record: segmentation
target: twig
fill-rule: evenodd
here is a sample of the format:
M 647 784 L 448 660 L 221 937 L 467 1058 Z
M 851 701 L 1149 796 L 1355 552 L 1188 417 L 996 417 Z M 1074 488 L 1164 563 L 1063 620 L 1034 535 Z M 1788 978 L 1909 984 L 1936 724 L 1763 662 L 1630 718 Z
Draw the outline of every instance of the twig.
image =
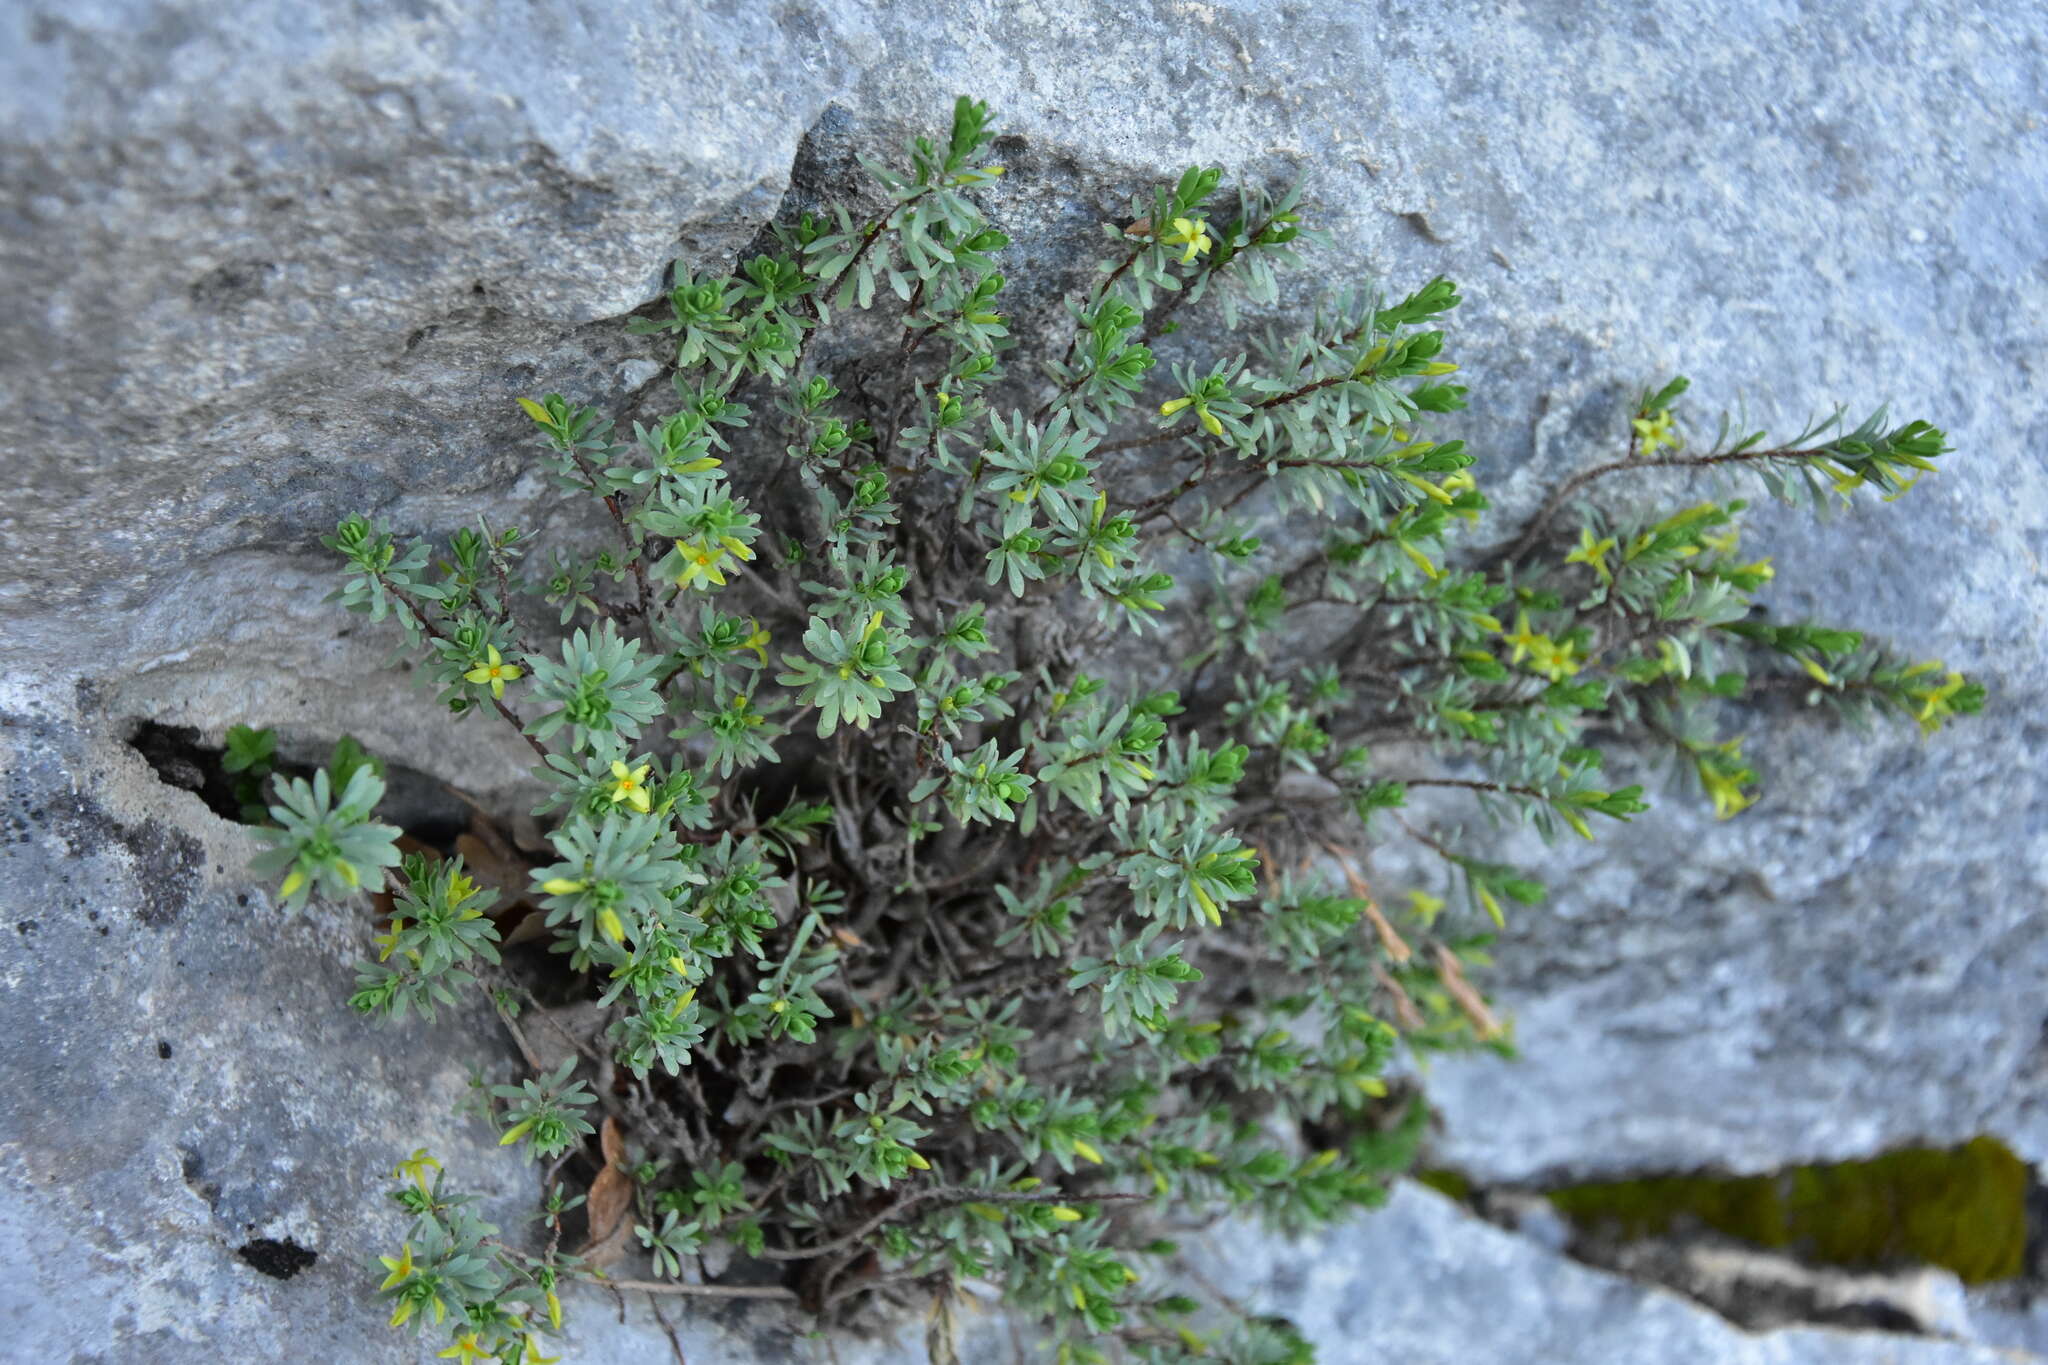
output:
M 905 1196 L 851 1231 L 827 1242 L 810 1247 L 790 1249 L 765 1249 L 758 1259 L 789 1261 L 814 1259 L 837 1252 L 862 1241 L 877 1228 L 923 1203 L 938 1201 L 961 1203 L 1085 1203 L 1145 1201 L 1154 1196 L 1148 1194 L 1116 1192 L 1084 1195 L 1061 1191 L 992 1191 L 961 1187 L 934 1186 Z
M 1512 564 L 1531 549 L 1549 522 L 1577 491 L 1593 481 L 1624 470 L 1660 468 L 1704 468 L 1722 464 L 1809 459 L 1823 452 L 1809 449 L 1773 449 L 1762 451 L 1737 451 L 1717 455 L 1646 458 L 1627 457 L 1585 470 L 1558 486 L 1532 516 L 1520 536 L 1499 560 L 1504 564 Z
M 600 1282 L 614 1289 L 635 1291 L 656 1295 L 671 1295 L 705 1297 L 775 1299 L 795 1302 L 799 1297 L 794 1291 L 782 1286 L 701 1284 L 676 1283 L 657 1281 L 607 1279 Z
M 424 632 L 433 638 L 448 643 L 452 643 L 444 632 L 433 625 L 416 599 L 387 580 L 383 580 L 384 589 L 410 610 Z M 492 704 L 501 715 L 520 735 L 544 762 L 550 754 L 547 747 L 527 732 L 525 726 L 500 697 L 492 695 Z

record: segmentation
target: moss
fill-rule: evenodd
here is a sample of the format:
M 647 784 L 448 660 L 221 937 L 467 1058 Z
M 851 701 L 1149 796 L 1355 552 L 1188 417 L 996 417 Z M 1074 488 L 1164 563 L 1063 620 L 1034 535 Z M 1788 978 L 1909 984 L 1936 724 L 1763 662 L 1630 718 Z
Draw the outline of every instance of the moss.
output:
M 1761 1247 L 1793 1251 L 1819 1263 L 1856 1267 L 1906 1261 L 1945 1267 L 1972 1284 L 2014 1277 L 2023 1270 L 2027 1238 L 2025 1200 L 2031 1177 L 2027 1166 L 1997 1139 L 1981 1136 L 1956 1148 L 1907 1148 L 1862 1161 L 1806 1166 L 1755 1177 L 1676 1176 L 1580 1185 L 1549 1192 L 1553 1204 L 1582 1228 L 1634 1240 L 1701 1225 Z
M 1471 1194 L 1471 1181 L 1462 1173 L 1447 1169 L 1434 1169 L 1417 1172 L 1414 1178 L 1422 1184 L 1436 1190 L 1461 1203 L 1469 1201 Z

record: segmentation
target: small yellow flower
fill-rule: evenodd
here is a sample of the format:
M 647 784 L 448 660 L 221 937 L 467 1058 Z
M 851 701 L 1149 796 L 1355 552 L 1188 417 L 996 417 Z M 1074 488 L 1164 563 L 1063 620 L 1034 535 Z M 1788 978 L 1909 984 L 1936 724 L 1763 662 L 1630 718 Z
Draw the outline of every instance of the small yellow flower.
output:
M 453 1346 L 438 1353 L 436 1357 L 456 1359 L 464 1365 L 474 1365 L 474 1362 L 497 1360 L 495 1354 L 481 1346 L 475 1333 L 467 1333 L 459 1337 Z
M 564 878 L 552 878 L 543 883 L 541 889 L 549 895 L 573 895 L 586 889 L 587 883 L 583 881 Z
M 1675 429 L 1673 419 L 1668 409 L 1661 409 L 1654 414 L 1633 419 L 1631 424 L 1638 439 L 1638 452 L 1644 456 L 1650 456 L 1667 446 L 1676 449 L 1682 444 L 1682 437 Z
M 1213 242 L 1207 231 L 1208 226 L 1205 220 L 1178 217 L 1172 220 L 1172 230 L 1160 237 L 1160 243 L 1167 245 L 1184 245 L 1186 249 L 1181 258 L 1182 265 L 1191 263 L 1200 255 L 1208 253 L 1213 248 Z
M 1703 782 L 1713 802 L 1717 818 L 1728 819 L 1744 810 L 1754 802 L 1754 796 L 1744 793 L 1735 779 L 1719 773 L 1703 773 Z
M 1520 611 L 1517 616 L 1515 632 L 1502 636 L 1504 642 L 1512 647 L 1510 664 L 1519 664 L 1528 652 L 1539 647 L 1540 643 L 1547 642 L 1548 636 L 1531 633 L 1527 611 Z
M 470 670 L 464 676 L 466 681 L 478 684 L 488 684 L 494 698 L 503 698 L 506 682 L 516 680 L 524 675 L 520 666 L 505 663 L 499 651 L 494 645 L 487 649 L 487 662 Z
M 727 581 L 721 569 L 727 553 L 723 547 L 708 547 L 700 544 L 678 542 L 677 549 L 683 560 L 683 566 L 676 579 L 678 587 L 686 589 L 701 585 L 723 588 Z
M 1531 669 L 1555 682 L 1577 673 L 1584 664 L 1577 658 L 1574 646 L 1568 642 L 1560 644 L 1543 635 L 1531 647 Z
M 1615 537 L 1605 537 L 1596 541 L 1590 528 L 1582 528 L 1579 548 L 1565 557 L 1565 563 L 1583 563 L 1594 569 L 1603 582 L 1612 583 L 1612 576 L 1606 564 L 1606 555 L 1618 547 Z
M 380 1291 L 389 1290 L 400 1285 L 414 1274 L 414 1265 L 412 1252 L 409 1242 L 402 1244 L 400 1258 L 380 1257 L 380 1261 L 391 1273 L 380 1286 Z
M 735 648 L 754 651 L 764 666 L 766 663 L 766 646 L 772 641 L 769 632 L 759 624 L 757 619 L 749 618 L 750 633 Z
M 626 803 L 643 814 L 651 810 L 651 796 L 645 784 L 651 770 L 650 763 L 630 770 L 624 762 L 615 760 L 610 764 L 613 780 L 611 784 L 610 799 L 613 804 Z
M 397 1164 L 391 1173 L 394 1179 L 410 1178 L 423 1194 L 428 1191 L 428 1186 L 425 1173 L 428 1169 L 441 1170 L 441 1163 L 430 1155 L 427 1148 L 422 1147 L 414 1151 L 411 1156 Z
M 538 1336 L 530 1333 L 525 1337 L 524 1352 L 521 1358 L 521 1365 L 555 1365 L 563 1358 L 542 1355 Z M 554 1298 L 551 1292 L 550 1299 Z
M 1948 671 L 1944 683 L 1928 689 L 1915 689 L 1909 694 L 1923 703 L 1914 716 L 1923 733 L 1932 733 L 1940 728 L 1946 718 L 1955 713 L 1950 700 L 1967 684 L 1964 675 L 1954 671 Z

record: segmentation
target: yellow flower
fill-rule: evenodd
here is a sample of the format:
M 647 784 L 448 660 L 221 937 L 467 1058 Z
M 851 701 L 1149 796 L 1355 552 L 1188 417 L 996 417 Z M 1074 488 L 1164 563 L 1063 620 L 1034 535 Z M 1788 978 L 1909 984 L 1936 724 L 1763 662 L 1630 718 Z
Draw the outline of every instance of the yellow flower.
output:
M 1560 644 L 1543 635 L 1531 647 L 1531 670 L 1542 674 L 1554 682 L 1577 673 L 1583 665 L 1576 657 L 1574 646 L 1568 642 Z
M 423 1194 L 428 1190 L 425 1172 L 430 1168 L 436 1170 L 441 1169 L 441 1164 L 430 1155 L 427 1148 L 422 1147 L 414 1151 L 411 1156 L 397 1164 L 391 1173 L 394 1179 L 411 1178 Z
M 1644 456 L 1649 456 L 1666 447 L 1677 448 L 1682 444 L 1682 436 L 1675 430 L 1672 416 L 1668 409 L 1661 409 L 1654 414 L 1633 419 L 1631 424 L 1638 438 L 1638 452 Z
M 494 1353 L 485 1349 L 479 1342 L 475 1333 L 467 1333 L 459 1337 L 453 1346 L 438 1353 L 436 1358 L 447 1358 L 456 1359 L 464 1365 L 471 1365 L 475 1362 L 493 1360 L 497 1359 Z
M 1716 772 L 1703 773 L 1703 783 L 1713 802 L 1717 818 L 1728 819 L 1745 809 L 1755 801 L 1753 796 L 1742 792 L 1738 781 L 1730 776 Z
M 738 644 L 737 649 L 753 650 L 764 666 L 766 662 L 766 645 L 771 642 L 770 634 L 765 628 L 761 627 L 757 619 L 749 618 L 751 633 Z
M 1510 664 L 1519 664 L 1529 651 L 1538 647 L 1540 643 L 1547 642 L 1548 636 L 1531 633 L 1527 611 L 1518 612 L 1515 633 L 1503 635 L 1503 642 L 1513 647 Z
M 494 698 L 503 698 L 506 682 L 516 680 L 523 675 L 523 669 L 516 665 L 508 664 L 503 661 L 500 652 L 494 645 L 487 649 L 487 662 L 468 671 L 464 676 L 466 681 L 478 684 L 488 684 Z
M 400 1258 L 380 1257 L 380 1261 L 391 1273 L 380 1286 L 380 1291 L 389 1290 L 399 1285 L 412 1276 L 414 1272 L 414 1263 L 409 1242 L 402 1245 Z
M 543 882 L 541 889 L 549 895 L 573 895 L 586 889 L 587 883 L 583 881 L 564 878 L 554 878 Z
M 651 810 L 651 797 L 645 785 L 652 764 L 644 764 L 630 771 L 624 762 L 615 760 L 610 765 L 614 781 L 611 785 L 610 799 L 613 804 L 627 803 L 642 814 Z
M 1596 541 L 1590 528 L 1582 528 L 1579 548 L 1565 557 L 1565 563 L 1583 563 L 1594 569 L 1603 582 L 1612 583 L 1612 576 L 1605 562 L 1607 554 L 1616 549 L 1617 543 L 1614 537 L 1605 537 Z
M 722 547 L 710 547 L 694 543 L 678 542 L 676 547 L 683 560 L 683 566 L 676 579 L 678 587 L 687 589 L 700 585 L 723 587 L 727 581 L 722 571 L 722 565 L 726 557 L 726 550 Z
M 1182 265 L 1192 263 L 1198 255 L 1205 254 L 1211 250 L 1213 242 L 1207 231 L 1206 220 L 1177 217 L 1172 220 L 1172 231 L 1160 236 L 1160 243 L 1167 245 L 1185 245 L 1186 249 L 1181 258 Z
M 562 1358 L 542 1355 L 539 1339 L 535 1334 L 530 1333 L 525 1337 L 524 1352 L 521 1358 L 521 1365 L 556 1365 Z
M 1446 906 L 1445 900 L 1418 889 L 1408 891 L 1411 910 L 1424 925 L 1433 924 L 1436 917 Z
M 1728 819 L 1755 803 L 1755 794 L 1743 791 L 1744 784 L 1755 782 L 1755 774 L 1744 764 L 1741 752 L 1742 739 L 1738 738 L 1714 745 L 1697 747 L 1694 753 L 1694 764 L 1706 793 L 1712 800 L 1717 818 Z
M 1922 703 L 1915 717 L 1923 733 L 1932 733 L 1940 728 L 1945 718 L 1955 713 L 1950 699 L 1965 686 L 1966 680 L 1962 673 L 1949 671 L 1944 682 L 1932 688 L 1911 690 L 1909 694 Z

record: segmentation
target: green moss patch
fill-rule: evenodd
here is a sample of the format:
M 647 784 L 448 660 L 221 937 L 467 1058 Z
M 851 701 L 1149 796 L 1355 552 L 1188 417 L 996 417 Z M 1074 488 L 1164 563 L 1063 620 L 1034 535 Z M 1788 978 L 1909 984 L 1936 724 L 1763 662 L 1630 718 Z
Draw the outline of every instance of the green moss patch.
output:
M 1996 1138 L 1980 1137 L 1954 1148 L 1904 1148 L 1868 1160 L 1798 1167 L 1767 1175 L 1735 1178 L 1694 1175 L 1584 1184 L 1547 1192 L 1553 1204 L 1583 1230 L 1634 1240 L 1665 1235 L 1701 1225 L 1761 1247 L 1787 1250 L 1819 1263 L 1858 1267 L 1910 1261 L 1948 1268 L 1969 1284 L 2012 1278 L 2023 1272 L 2028 1233 L 2025 1205 L 2031 1178 L 2029 1167 Z

